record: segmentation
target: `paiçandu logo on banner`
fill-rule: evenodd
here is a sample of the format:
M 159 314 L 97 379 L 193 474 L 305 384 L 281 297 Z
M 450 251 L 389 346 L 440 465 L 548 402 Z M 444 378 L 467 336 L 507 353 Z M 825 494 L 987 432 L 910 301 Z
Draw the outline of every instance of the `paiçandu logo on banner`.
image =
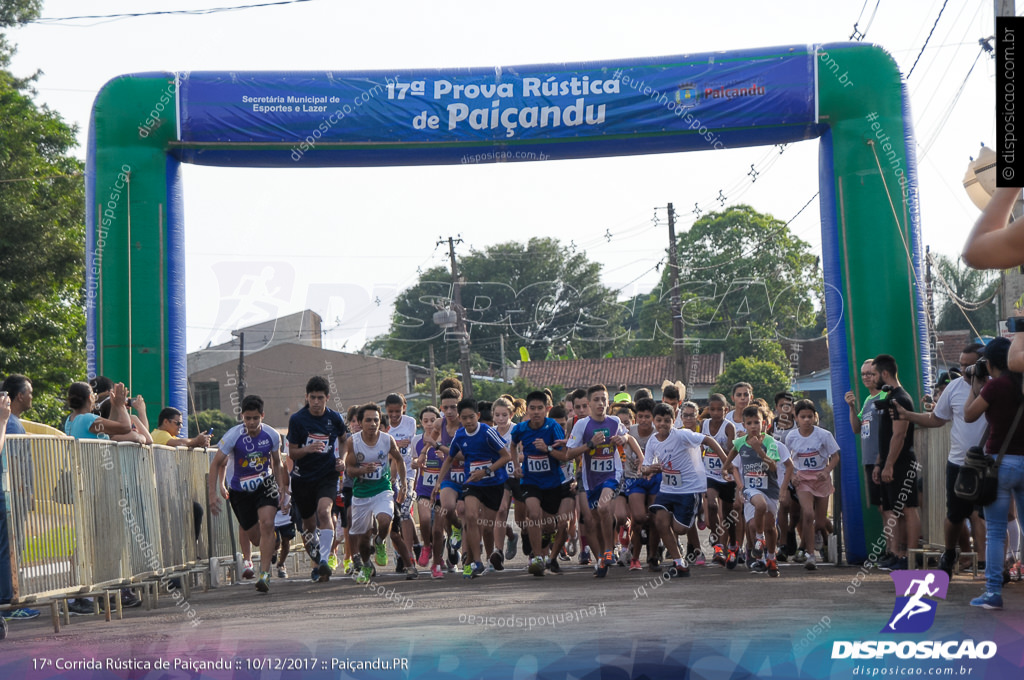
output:
M 950 577 L 942 570 L 902 570 L 889 573 L 895 585 L 896 597 L 892 613 L 880 633 L 899 634 L 917 634 L 927 632 L 934 623 L 939 601 L 946 598 Z M 997 647 L 994 641 L 954 640 L 899 641 L 889 640 L 834 641 L 831 659 L 883 659 L 890 655 L 900 659 L 939 659 L 948 660 L 971 659 L 989 659 L 996 655 Z

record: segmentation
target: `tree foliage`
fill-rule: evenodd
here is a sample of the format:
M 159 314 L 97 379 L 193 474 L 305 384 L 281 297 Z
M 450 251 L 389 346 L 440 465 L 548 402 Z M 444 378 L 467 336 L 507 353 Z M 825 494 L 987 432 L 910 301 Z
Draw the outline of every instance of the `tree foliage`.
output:
M 200 431 L 205 432 L 213 428 L 211 443 L 216 444 L 230 428 L 238 424 L 236 419 L 217 409 L 211 409 L 188 415 L 188 437 L 195 437 Z M 199 429 L 195 426 L 198 419 Z
M 712 388 L 712 392 L 718 392 L 730 397 L 733 385 L 739 382 L 746 382 L 752 385 L 753 396 L 763 398 L 771 405 L 775 394 L 782 391 L 789 391 L 790 387 L 788 376 L 784 370 L 772 362 L 750 357 L 740 357 L 728 363 Z
M 967 267 L 960 258 L 954 259 L 941 255 L 934 255 L 936 274 L 933 286 L 936 297 L 937 330 L 969 330 L 974 334 L 970 324 L 981 334 L 996 334 L 996 308 L 991 299 L 999 285 L 998 273 L 978 270 Z M 976 305 L 967 305 L 962 312 L 954 296 L 962 302 L 973 303 L 989 300 L 988 304 Z M 952 294 L 946 288 L 943 281 L 952 289 Z
M 76 128 L 65 123 L 57 113 L 33 102 L 35 76 L 20 80 L 7 71 L 13 49 L 0 37 L 0 161 L 0 375 L 23 372 L 32 379 L 36 399 L 28 418 L 55 425 L 59 422 L 67 384 L 84 378 L 84 194 L 81 163 L 68 153 L 76 145 Z M 31 0 L 0 2 L 0 28 L 27 22 L 36 17 L 41 3 Z
M 818 258 L 811 253 L 809 244 L 792 234 L 783 222 L 743 204 L 702 216 L 689 230 L 677 236 L 679 294 L 684 333 L 690 353 L 725 351 L 727 361 L 742 356 L 759 356 L 785 367 L 787 363 L 779 341 L 786 339 L 816 337 L 824 330 L 823 287 Z M 673 333 L 670 307 L 672 292 L 669 266 L 662 269 L 662 283 L 641 300 L 632 299 L 626 323 L 636 338 L 627 351 L 634 355 L 666 354 L 671 352 Z
M 589 260 L 585 253 L 565 246 L 553 238 L 531 238 L 527 243 L 509 242 L 471 251 L 457 263 L 462 280 L 461 295 L 473 353 L 485 358 L 493 376 L 501 373 L 500 336 L 505 335 L 505 360 L 514 363 L 522 345 L 535 358 L 567 353 L 569 347 L 579 357 L 598 357 L 615 348 L 625 334 L 622 324 L 627 309 L 616 302 L 615 292 L 600 284 L 600 264 Z M 454 292 L 449 269 L 437 266 L 424 272 L 416 283 L 397 297 L 389 332 L 369 342 L 364 351 L 422 365 L 428 364 L 428 346 L 433 345 L 437 364 L 455 363 L 458 359 L 458 345 L 433 320 L 434 312 L 450 307 Z

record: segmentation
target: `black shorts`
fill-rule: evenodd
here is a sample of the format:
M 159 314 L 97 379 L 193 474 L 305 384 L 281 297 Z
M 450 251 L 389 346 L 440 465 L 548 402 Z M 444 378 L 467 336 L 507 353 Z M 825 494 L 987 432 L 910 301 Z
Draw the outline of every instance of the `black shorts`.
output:
M 719 497 L 724 504 L 733 504 L 735 500 L 736 485 L 735 482 L 722 482 L 708 477 L 707 482 L 708 488 L 716 491 Z
M 955 493 L 955 482 L 961 466 L 955 464 L 947 461 L 946 468 L 946 515 L 950 522 L 954 524 L 959 524 L 972 515 L 978 509 L 972 502 L 961 499 Z
M 465 490 L 466 498 L 473 497 L 477 498 L 485 507 L 492 511 L 497 512 L 500 508 L 505 489 L 504 484 L 482 486 L 474 485 L 466 485 Z
M 534 498 L 539 499 L 542 511 L 548 515 L 557 516 L 563 499 L 573 499 L 575 495 L 571 490 L 569 484 L 565 483 L 557 487 L 547 489 L 531 485 L 521 485 L 524 499 Z
M 876 465 L 864 465 L 869 503 L 874 506 L 883 506 L 883 496 L 881 486 L 873 481 L 873 472 Z
M 332 515 L 339 518 L 340 524 L 342 528 L 350 528 L 351 519 L 352 486 L 347 487 L 343 487 L 341 494 L 343 505 L 338 505 L 337 496 L 335 502 L 332 508 Z
M 276 526 L 275 531 L 283 544 L 289 544 L 294 539 L 296 532 L 296 528 L 294 523 L 290 523 L 283 526 Z
M 917 508 L 919 504 L 919 495 L 918 484 L 920 475 L 915 456 L 902 455 L 894 468 L 892 482 L 882 484 L 883 495 L 882 500 L 882 510 L 900 512 L 905 508 Z M 881 467 L 884 469 L 884 462 Z
M 522 485 L 519 479 L 509 477 L 504 484 L 505 488 L 510 491 L 513 499 L 519 502 L 524 502 L 526 497 L 522 489 Z
M 229 502 L 242 530 L 247 531 L 259 523 L 259 509 L 263 507 L 270 507 L 277 508 L 279 496 L 278 486 L 274 477 L 269 477 L 253 492 L 238 491 L 233 489 L 229 491 Z
M 320 499 L 327 498 L 334 500 L 337 495 L 339 474 L 333 471 L 320 477 L 311 479 L 292 477 L 291 482 L 291 490 L 293 502 L 297 507 L 302 519 L 308 519 L 316 514 Z

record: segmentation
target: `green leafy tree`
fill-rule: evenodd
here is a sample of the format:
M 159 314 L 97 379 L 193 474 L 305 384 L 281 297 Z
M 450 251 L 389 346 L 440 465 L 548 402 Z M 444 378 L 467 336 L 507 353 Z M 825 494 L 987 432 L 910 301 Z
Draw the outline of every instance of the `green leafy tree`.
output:
M 502 360 L 514 363 L 522 346 L 534 357 L 568 354 L 570 350 L 581 358 L 599 357 L 616 348 L 626 334 L 622 324 L 628 310 L 616 301 L 615 292 L 600 283 L 601 264 L 589 260 L 586 255 L 551 238 L 531 238 L 527 243 L 509 242 L 471 251 L 460 259 L 461 295 L 473 353 L 485 358 L 491 375 L 500 375 Z M 453 294 L 449 269 L 437 266 L 423 273 L 417 283 L 397 296 L 389 332 L 369 342 L 363 351 L 423 365 L 428 363 L 428 346 L 433 345 L 437 364 L 457 363 L 459 347 L 433 320 L 434 312 L 449 307 Z M 505 335 L 505 356 L 500 356 L 501 335 Z
M 200 431 L 205 432 L 213 428 L 211 443 L 216 444 L 230 428 L 238 424 L 237 420 L 222 411 L 215 409 L 210 409 L 199 413 L 189 415 L 188 434 L 189 438 L 197 436 Z M 199 429 L 195 426 L 198 419 Z
M 711 392 L 718 392 L 730 396 L 733 385 L 739 382 L 746 382 L 751 384 L 754 397 L 764 398 L 771 406 L 773 398 L 776 393 L 790 390 L 789 378 L 785 371 L 773 362 L 763 360 L 750 357 L 740 357 L 727 364 L 724 371 L 718 378 L 713 387 Z
M 33 101 L 36 76 L 16 78 L 7 70 L 14 50 L 0 33 L 0 143 L 0 375 L 23 372 L 33 381 L 34 405 L 25 417 L 57 426 L 61 419 L 68 383 L 85 378 L 84 327 L 84 194 L 81 163 L 68 153 L 76 145 L 76 128 L 65 123 L 57 113 Z M 42 3 L 31 0 L 7 0 L 0 3 L 0 30 L 36 19 Z
M 976 270 L 966 266 L 960 258 L 953 259 L 943 255 L 933 255 L 937 277 L 933 286 L 936 293 L 937 330 L 968 330 L 974 333 L 971 327 L 972 323 L 979 334 L 996 334 L 996 310 L 992 300 L 998 288 L 999 278 L 997 272 Z M 963 306 L 963 310 L 958 306 L 958 302 Z M 1016 303 L 1010 299 L 1009 304 Z
M 688 345 L 698 345 L 702 352 L 725 351 L 727 361 L 742 356 L 758 356 L 784 367 L 788 365 L 780 343 L 781 339 L 818 337 L 824 328 L 823 287 L 818 258 L 810 251 L 810 245 L 792 234 L 783 222 L 743 204 L 702 216 L 689 230 L 677 236 L 678 273 L 681 316 Z M 672 294 L 670 270 L 663 267 L 661 283 L 641 302 L 639 312 L 633 311 L 627 322 L 635 331 L 627 350 L 631 355 L 663 355 L 671 352 L 673 333 L 670 306 Z

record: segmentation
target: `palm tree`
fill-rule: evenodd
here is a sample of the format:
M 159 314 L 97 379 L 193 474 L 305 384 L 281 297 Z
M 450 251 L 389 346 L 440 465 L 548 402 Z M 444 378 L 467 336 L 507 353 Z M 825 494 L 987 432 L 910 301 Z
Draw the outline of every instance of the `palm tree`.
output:
M 931 255 L 933 262 L 933 285 L 938 315 L 937 330 L 968 330 L 973 333 L 994 335 L 996 331 L 996 311 L 993 300 L 998 288 L 999 278 L 996 272 L 975 270 L 965 265 L 959 257 L 955 260 L 943 255 Z

